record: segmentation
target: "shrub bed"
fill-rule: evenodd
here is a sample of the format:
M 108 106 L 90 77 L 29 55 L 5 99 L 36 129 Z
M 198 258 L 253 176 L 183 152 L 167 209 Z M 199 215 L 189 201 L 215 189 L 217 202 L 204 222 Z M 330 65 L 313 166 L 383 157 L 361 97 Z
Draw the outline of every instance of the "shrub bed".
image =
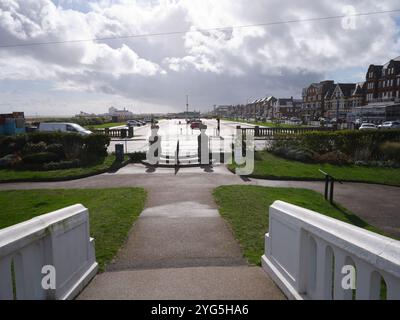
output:
M 0 137 L 0 168 L 39 170 L 54 170 L 77 167 L 95 162 L 107 156 L 107 148 L 110 142 L 110 138 L 104 135 L 98 134 L 93 134 L 86 136 L 72 133 L 50 132 L 36 132 L 13 136 Z
M 295 136 L 282 134 L 277 135 L 271 147 L 271 152 L 287 158 L 307 162 L 323 162 L 335 164 L 344 164 L 360 162 L 367 162 L 375 161 L 389 163 L 395 163 L 400 161 L 400 130 L 357 131 L 355 130 L 345 130 L 333 132 L 324 132 L 316 131 L 303 133 Z

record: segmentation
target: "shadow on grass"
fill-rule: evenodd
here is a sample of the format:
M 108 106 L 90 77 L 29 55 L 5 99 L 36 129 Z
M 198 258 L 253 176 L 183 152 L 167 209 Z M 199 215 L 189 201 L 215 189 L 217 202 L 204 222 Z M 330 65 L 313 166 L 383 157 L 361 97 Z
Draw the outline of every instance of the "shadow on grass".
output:
M 114 173 L 118 171 L 121 167 L 122 166 L 123 166 L 124 161 L 121 162 L 121 161 L 114 160 L 114 161 L 111 165 L 107 171 L 107 173 Z

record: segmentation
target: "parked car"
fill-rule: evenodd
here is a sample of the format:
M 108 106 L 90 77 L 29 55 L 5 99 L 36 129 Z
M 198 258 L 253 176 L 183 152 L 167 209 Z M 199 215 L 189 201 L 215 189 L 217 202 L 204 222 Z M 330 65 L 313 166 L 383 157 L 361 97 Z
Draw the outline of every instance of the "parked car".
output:
M 127 123 L 128 126 L 140 126 L 143 124 L 139 122 L 140 121 L 134 120 L 128 120 Z
M 190 126 L 192 130 L 193 129 L 200 129 L 200 125 L 203 123 L 200 121 L 192 121 Z
M 375 124 L 369 123 L 364 123 L 360 126 L 359 130 L 377 130 L 377 126 Z
M 25 132 L 30 133 L 30 132 L 34 132 L 38 131 L 38 127 L 36 126 L 31 125 L 27 125 L 26 127 L 25 125 Z
M 400 129 L 400 121 L 386 121 L 388 122 L 384 122 L 383 124 L 378 126 L 378 129 Z
M 88 135 L 93 133 L 91 131 L 86 129 L 79 125 L 74 123 L 40 123 L 38 130 L 38 131 L 45 132 L 58 132 L 56 131 L 62 132 L 66 132 L 77 133 L 83 135 Z

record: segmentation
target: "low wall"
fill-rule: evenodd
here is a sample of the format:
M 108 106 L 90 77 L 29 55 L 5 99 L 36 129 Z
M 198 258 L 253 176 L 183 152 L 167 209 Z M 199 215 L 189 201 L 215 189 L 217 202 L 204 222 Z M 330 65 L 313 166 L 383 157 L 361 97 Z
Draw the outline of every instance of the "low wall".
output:
M 0 230 L 0 300 L 21 299 L 33 299 L 37 300 L 52 299 L 73 299 L 97 273 L 98 265 L 95 259 L 94 240 L 89 234 L 89 218 L 88 209 L 79 204 L 40 216 L 19 224 Z M 44 288 L 42 282 L 52 285 L 51 281 L 46 281 L 45 277 L 51 273 L 46 266 L 54 267 L 55 273 L 55 287 L 48 287 Z
M 370 300 L 380 299 L 382 278 L 386 284 L 386 299 L 400 299 L 400 242 L 354 226 L 306 209 L 280 201 L 275 201 L 269 210 L 269 232 L 265 237 L 265 253 L 262 258 L 263 269 L 269 274 L 288 297 L 292 299 L 305 299 Z M 350 289 L 342 285 L 348 273 L 342 267 L 351 266 L 355 268 L 354 286 Z

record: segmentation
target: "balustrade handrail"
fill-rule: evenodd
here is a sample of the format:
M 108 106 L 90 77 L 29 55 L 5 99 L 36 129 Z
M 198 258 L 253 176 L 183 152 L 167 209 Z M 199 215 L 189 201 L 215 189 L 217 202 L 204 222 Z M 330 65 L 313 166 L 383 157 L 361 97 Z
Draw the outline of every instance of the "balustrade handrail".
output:
M 342 269 L 344 265 L 354 265 L 356 272 L 356 299 L 379 299 L 380 289 L 380 277 L 384 278 L 387 288 L 387 299 L 400 299 L 400 241 L 395 240 L 303 208 L 280 201 L 276 201 L 270 208 L 269 219 L 270 230 L 266 237 L 266 250 L 262 260 L 263 267 L 273 278 L 281 288 L 289 297 L 299 299 L 352 299 L 353 291 L 342 287 L 343 276 Z
M 243 135 L 246 135 L 247 133 L 252 134 L 259 137 L 272 136 L 276 134 L 292 134 L 294 135 L 312 131 L 330 131 L 334 130 L 332 128 L 322 127 L 315 127 L 293 128 L 278 128 L 258 127 L 256 128 L 241 128 Z
M 92 131 L 96 133 L 106 134 L 107 135 L 113 138 L 128 137 L 133 137 L 133 126 L 132 129 L 128 129 L 124 128 L 120 129 L 113 129 L 105 128 L 93 129 Z M 125 132 L 123 135 L 123 131 Z
M 0 231 L 0 300 L 15 299 L 72 299 L 77 295 L 96 273 L 98 266 L 95 260 L 94 241 L 89 234 L 89 217 L 88 210 L 81 205 L 75 205 L 46 214 L 1 230 Z M 42 269 L 46 266 L 54 267 L 56 280 L 55 288 L 49 290 L 41 286 L 43 276 Z

